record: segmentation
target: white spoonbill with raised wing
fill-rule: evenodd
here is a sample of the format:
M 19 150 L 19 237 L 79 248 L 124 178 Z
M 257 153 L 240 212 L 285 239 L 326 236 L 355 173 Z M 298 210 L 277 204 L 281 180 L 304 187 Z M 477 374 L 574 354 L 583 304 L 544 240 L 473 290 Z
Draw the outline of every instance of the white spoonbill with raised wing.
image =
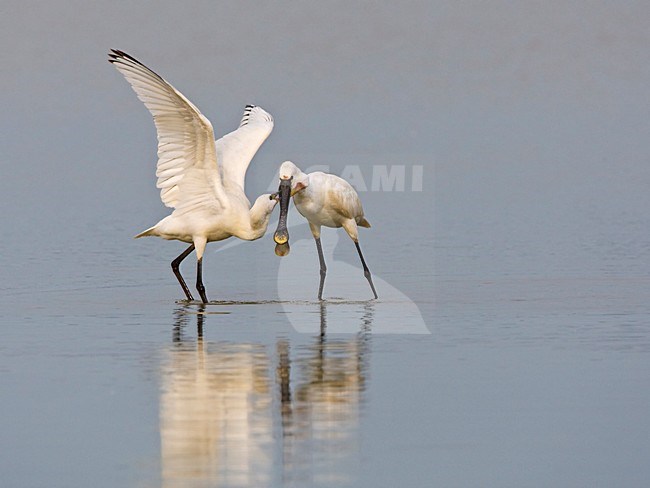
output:
M 190 243 L 189 247 L 171 262 L 171 266 L 188 300 L 194 299 L 180 272 L 179 265 L 195 249 L 197 260 L 196 287 L 203 302 L 208 302 L 202 279 L 202 260 L 207 242 L 218 241 L 234 236 L 244 240 L 256 240 L 265 234 L 271 214 L 277 202 L 276 197 L 269 194 L 261 195 L 251 207 L 244 190 L 245 175 L 252 158 L 273 129 L 273 117 L 258 106 L 247 105 L 238 128 L 215 142 L 212 124 L 191 102 L 164 79 L 131 56 L 119 50 L 112 50 L 109 61 L 122 73 L 140 99 L 153 116 L 158 140 L 157 186 L 161 191 L 162 202 L 175 210 L 155 225 L 135 237 L 153 236 Z
M 327 268 L 324 259 L 320 238 L 322 226 L 337 228 L 343 227 L 355 244 L 367 279 L 376 300 L 377 296 L 370 271 L 364 259 L 358 240 L 358 226 L 370 228 L 370 223 L 365 219 L 361 202 L 355 189 L 345 180 L 335 175 L 321 172 L 303 173 L 293 162 L 285 161 L 281 166 L 279 171 L 280 183 L 278 192 L 281 210 L 277 229 L 273 237 L 277 244 L 275 253 L 282 255 L 288 253 L 289 236 L 286 222 L 290 196 L 292 196 L 298 212 L 306 218 L 316 243 L 320 265 L 320 279 L 318 299 L 322 301 L 322 295 Z

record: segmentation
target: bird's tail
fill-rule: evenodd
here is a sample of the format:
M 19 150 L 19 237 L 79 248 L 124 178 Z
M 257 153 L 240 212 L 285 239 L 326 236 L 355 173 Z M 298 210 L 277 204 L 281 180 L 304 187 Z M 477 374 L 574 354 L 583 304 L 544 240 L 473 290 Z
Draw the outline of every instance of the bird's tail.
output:
M 357 225 L 362 227 L 369 228 L 371 227 L 371 225 L 363 216 L 360 221 L 357 222 Z
M 150 236 L 154 236 L 156 235 L 154 232 L 155 226 L 154 226 L 134 236 L 134 238 L 138 238 Z

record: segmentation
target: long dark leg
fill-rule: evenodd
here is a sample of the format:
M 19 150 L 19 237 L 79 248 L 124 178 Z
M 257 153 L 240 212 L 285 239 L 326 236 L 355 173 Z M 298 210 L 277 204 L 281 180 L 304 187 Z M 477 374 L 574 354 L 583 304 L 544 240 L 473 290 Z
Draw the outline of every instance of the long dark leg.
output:
M 364 274 L 369 283 L 375 298 L 376 299 L 378 298 L 374 285 L 372 281 L 371 274 L 369 269 L 366 264 L 359 245 L 358 241 L 354 241 L 364 269 Z
M 209 303 L 205 292 L 205 288 L 202 281 L 202 258 L 197 260 L 197 276 L 196 287 L 202 299 L 203 303 Z
M 193 301 L 194 299 L 191 293 L 180 272 L 179 268 L 180 264 L 195 248 L 194 244 L 192 244 L 175 259 L 172 261 L 171 265 L 173 272 L 177 278 L 188 300 Z
M 318 295 L 318 299 L 322 301 L 322 295 L 325 279 L 327 268 L 325 262 L 321 245 L 320 237 L 316 237 L 315 240 L 317 248 L 320 265 L 320 281 Z
M 200 305 L 198 310 L 197 317 L 197 336 L 200 341 L 203 337 L 203 328 L 205 307 L 204 305 Z

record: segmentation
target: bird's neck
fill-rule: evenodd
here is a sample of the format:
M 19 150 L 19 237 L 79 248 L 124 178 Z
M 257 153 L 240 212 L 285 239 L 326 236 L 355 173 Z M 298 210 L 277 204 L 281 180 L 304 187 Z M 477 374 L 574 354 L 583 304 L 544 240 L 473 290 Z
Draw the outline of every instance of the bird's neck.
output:
M 254 240 L 263 236 L 267 229 L 270 219 L 271 212 L 265 202 L 256 202 L 250 210 L 249 212 L 250 222 L 250 235 L 247 240 Z

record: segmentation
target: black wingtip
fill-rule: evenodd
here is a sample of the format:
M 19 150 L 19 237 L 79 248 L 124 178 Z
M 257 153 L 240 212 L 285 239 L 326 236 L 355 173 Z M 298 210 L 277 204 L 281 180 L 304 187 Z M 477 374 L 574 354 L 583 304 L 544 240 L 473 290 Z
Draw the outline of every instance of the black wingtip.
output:
M 127 65 L 133 63 L 138 66 L 144 69 L 162 81 L 167 83 L 160 75 L 127 53 L 123 51 L 115 49 L 110 49 L 111 53 L 107 53 L 110 59 L 108 61 L 114 64 L 123 64 Z
M 241 120 L 240 125 L 240 127 L 247 125 L 252 111 L 256 106 L 251 104 L 247 104 L 245 107 L 244 113 Z
M 127 56 L 126 53 L 123 52 L 119 50 L 114 49 L 110 49 L 111 52 L 108 53 L 109 58 L 109 62 L 113 63 Z
M 112 52 L 118 57 L 124 57 L 135 61 L 135 59 L 131 56 L 125 52 L 120 50 L 111 49 Z
M 124 58 L 132 61 L 138 64 L 142 64 L 136 59 L 127 53 L 123 51 L 115 49 L 111 49 L 109 50 L 113 53 L 109 53 L 109 57 L 110 57 L 115 60 L 119 60 L 120 58 Z

